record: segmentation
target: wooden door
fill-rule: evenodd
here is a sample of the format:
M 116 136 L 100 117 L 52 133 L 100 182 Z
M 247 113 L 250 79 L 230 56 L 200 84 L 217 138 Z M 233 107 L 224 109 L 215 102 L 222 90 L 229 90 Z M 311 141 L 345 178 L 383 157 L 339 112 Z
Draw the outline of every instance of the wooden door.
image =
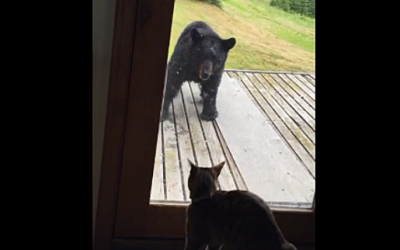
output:
M 147 240 L 168 240 L 172 242 L 171 249 L 183 247 L 185 216 L 186 203 L 150 202 L 150 198 L 159 124 L 160 113 L 163 93 L 171 27 L 174 7 L 174 0 L 117 0 L 112 62 L 107 113 L 101 177 L 95 236 L 95 249 L 135 249 L 139 246 L 144 248 L 149 245 Z M 300 244 L 314 243 L 315 228 L 314 224 L 315 212 L 308 210 L 274 209 L 276 218 L 288 240 Z M 158 244 L 153 242 L 152 249 L 156 249 Z M 165 249 L 165 245 L 161 244 L 161 248 Z

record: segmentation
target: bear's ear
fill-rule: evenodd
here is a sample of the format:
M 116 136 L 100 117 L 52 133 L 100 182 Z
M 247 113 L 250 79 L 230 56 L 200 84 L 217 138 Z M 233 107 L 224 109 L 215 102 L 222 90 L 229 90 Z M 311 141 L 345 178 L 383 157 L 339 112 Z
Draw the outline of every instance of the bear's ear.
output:
M 236 39 L 234 38 L 228 38 L 230 39 L 223 40 L 222 43 L 223 46 L 226 51 L 228 51 L 234 47 L 236 43 Z
M 191 31 L 191 34 L 190 32 L 192 40 L 196 42 L 201 40 L 203 37 L 203 35 L 199 32 L 197 28 L 193 28 Z

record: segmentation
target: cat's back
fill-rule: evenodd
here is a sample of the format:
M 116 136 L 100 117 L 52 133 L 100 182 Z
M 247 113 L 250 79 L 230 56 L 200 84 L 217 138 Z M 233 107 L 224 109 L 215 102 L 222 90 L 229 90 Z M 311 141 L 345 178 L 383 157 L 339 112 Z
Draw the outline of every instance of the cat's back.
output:
M 217 191 L 214 195 L 211 202 L 217 207 L 224 206 L 234 210 L 245 209 L 251 209 L 255 212 L 256 211 L 265 212 L 270 210 L 268 206 L 262 198 L 255 194 L 249 191 L 237 190 L 231 191 Z
M 198 212 L 212 210 L 207 212 L 207 216 L 210 215 L 210 212 L 220 215 L 217 213 L 222 212 L 227 216 L 230 216 L 225 212 L 229 212 L 234 214 L 239 213 L 246 213 L 251 211 L 253 215 L 255 213 L 267 214 L 271 212 L 267 204 L 260 197 L 253 193 L 248 191 L 236 190 L 231 191 L 217 191 L 211 198 L 205 199 L 201 201 L 192 203 L 190 206 L 190 210 L 197 213 Z
M 251 246 L 255 249 L 262 249 L 267 246 L 272 250 L 279 249 L 279 245 L 284 241 L 276 224 L 270 209 L 263 199 L 251 192 L 247 191 L 233 190 L 235 191 L 217 191 L 211 198 L 191 204 L 192 213 L 203 225 L 207 224 L 207 228 L 216 238 L 213 240 L 225 242 L 225 244 L 232 244 L 233 249 L 243 249 L 239 246 Z

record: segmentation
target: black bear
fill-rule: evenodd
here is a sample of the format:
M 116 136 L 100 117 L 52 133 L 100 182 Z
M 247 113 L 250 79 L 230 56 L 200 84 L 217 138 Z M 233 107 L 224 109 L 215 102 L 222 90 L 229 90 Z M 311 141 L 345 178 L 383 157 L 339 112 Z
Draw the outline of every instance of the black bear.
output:
M 167 78 L 165 89 L 162 113 L 162 120 L 167 119 L 169 114 L 169 108 L 172 101 L 177 95 L 184 81 L 192 81 L 199 84 L 201 91 L 201 96 L 203 103 L 203 109 L 201 115 L 201 119 L 209 121 L 213 120 L 219 115 L 216 106 L 216 100 L 218 89 L 222 76 L 229 51 L 236 45 L 236 38 L 222 39 L 207 23 L 200 21 L 195 21 L 187 26 L 181 34 L 174 49 L 174 51 L 168 63 Z

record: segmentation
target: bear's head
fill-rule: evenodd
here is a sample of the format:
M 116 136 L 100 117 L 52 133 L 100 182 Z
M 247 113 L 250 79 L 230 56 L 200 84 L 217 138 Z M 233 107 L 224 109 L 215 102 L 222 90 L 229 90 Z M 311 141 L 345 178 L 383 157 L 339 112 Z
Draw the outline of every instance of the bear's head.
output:
M 221 73 L 225 65 L 226 60 L 228 56 L 228 52 L 235 46 L 236 42 L 236 38 L 223 39 L 213 32 L 209 32 L 195 28 L 193 28 L 190 33 L 190 35 L 192 42 L 192 61 L 198 69 L 198 75 L 201 80 L 208 80 L 213 73 L 221 69 Z

